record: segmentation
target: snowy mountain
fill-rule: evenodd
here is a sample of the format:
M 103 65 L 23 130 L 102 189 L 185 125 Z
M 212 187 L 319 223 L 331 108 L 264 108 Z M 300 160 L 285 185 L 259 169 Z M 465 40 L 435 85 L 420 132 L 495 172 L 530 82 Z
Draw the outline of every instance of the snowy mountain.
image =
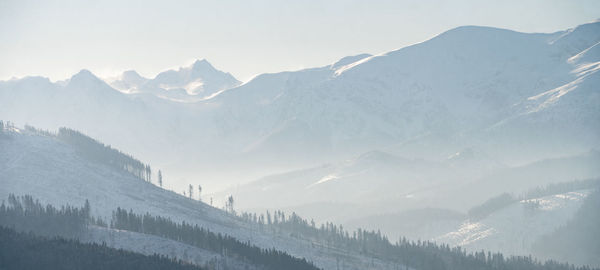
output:
M 242 85 L 230 75 L 217 70 L 205 61 L 197 61 L 192 66 L 164 72 L 151 79 L 144 78 L 133 72 L 127 72 L 118 80 L 111 83 L 118 91 L 86 72 L 64 83 L 53 83 L 40 77 L 0 82 L 0 118 L 49 129 L 70 126 L 159 165 L 178 179 L 178 186 L 183 187 L 193 179 L 203 179 L 211 189 L 222 189 L 229 184 L 245 182 L 270 174 L 317 166 L 376 150 L 383 150 L 397 156 L 439 161 L 466 149 L 477 149 L 499 164 L 509 166 L 523 165 L 537 160 L 581 153 L 599 147 L 600 120 L 597 80 L 597 44 L 600 40 L 599 21 L 551 34 L 531 34 L 487 27 L 467 26 L 449 30 L 427 41 L 384 54 L 350 56 L 330 65 L 302 70 L 260 75 Z M 114 134 L 114 129 L 123 130 L 123 134 Z
M 214 68 L 206 59 L 196 60 L 191 66 L 179 68 L 178 70 L 170 70 L 159 73 L 154 79 L 148 79 L 143 77 L 133 70 L 126 71 L 118 78 L 111 81 L 110 85 L 119 90 L 129 93 L 147 93 L 155 95 L 159 97 L 182 101 L 192 101 L 210 98 L 222 91 L 238 86 L 242 83 L 238 81 L 230 74 L 223 72 Z
M 591 23 L 568 31 L 549 34 L 528 34 L 493 28 L 472 26 L 453 29 L 425 42 L 384 54 L 373 56 L 363 55 L 346 58 L 329 66 L 298 71 L 263 75 L 208 102 L 215 107 L 214 118 L 224 139 L 237 144 L 250 156 L 271 156 L 270 161 L 278 162 L 280 156 L 316 162 L 315 157 L 344 157 L 397 144 L 393 152 L 403 156 L 443 158 L 469 147 L 475 146 L 492 155 L 500 162 L 514 165 L 565 154 L 575 154 L 598 146 L 595 139 L 598 133 L 597 101 L 593 99 L 584 100 L 588 107 L 583 106 L 587 127 L 584 132 L 568 133 L 570 129 L 563 129 L 564 136 L 552 136 L 539 145 L 560 142 L 562 150 L 553 152 L 549 147 L 530 149 L 523 159 L 518 160 L 513 156 L 524 153 L 523 148 L 507 141 L 512 135 L 531 134 L 533 128 L 522 124 L 514 129 L 506 127 L 506 133 L 494 134 L 495 128 L 520 115 L 523 104 L 537 96 L 581 78 L 575 71 L 582 68 L 571 58 L 598 43 L 600 32 L 594 31 L 599 23 Z M 580 114 L 561 114 L 563 118 L 553 122 L 539 121 L 538 125 L 557 126 L 573 124 L 568 119 L 578 118 Z M 430 144 L 428 140 L 439 137 L 441 141 L 433 151 L 423 147 L 411 147 L 415 144 Z M 575 52 L 564 47 L 571 42 L 582 51 Z M 587 140 L 569 139 L 568 135 L 589 136 Z M 532 136 L 523 138 L 525 143 L 534 143 Z M 581 96 L 594 95 L 593 87 Z M 586 77 L 590 85 L 596 84 L 590 77 Z

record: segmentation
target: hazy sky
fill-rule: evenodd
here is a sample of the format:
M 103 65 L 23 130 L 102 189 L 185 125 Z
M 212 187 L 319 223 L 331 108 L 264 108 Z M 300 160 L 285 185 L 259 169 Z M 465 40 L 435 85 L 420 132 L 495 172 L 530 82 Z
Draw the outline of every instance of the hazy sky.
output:
M 128 69 L 134 69 L 148 77 L 153 77 L 162 70 L 190 64 L 195 59 L 205 58 L 219 69 L 230 72 L 239 79 L 244 81 L 259 73 L 292 70 L 329 64 L 344 56 L 362 53 L 378 54 L 423 41 L 453 27 L 464 25 L 485 25 L 527 32 L 552 32 L 565 29 L 600 18 L 600 0 L 538 0 L 534 1 L 514 0 L 491 1 L 475 0 L 443 1 L 402 1 L 398 0 L 340 1 L 311 0 L 293 1 L 276 0 L 204 1 L 50 1 L 0 0 L 0 79 L 30 75 L 41 75 L 56 80 L 67 78 L 85 67 L 100 76 L 114 75 Z

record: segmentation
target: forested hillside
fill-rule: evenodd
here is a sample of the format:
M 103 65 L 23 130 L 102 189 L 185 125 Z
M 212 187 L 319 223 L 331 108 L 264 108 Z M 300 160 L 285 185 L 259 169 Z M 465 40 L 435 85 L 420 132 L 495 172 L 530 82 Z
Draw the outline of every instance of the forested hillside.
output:
M 159 236 L 195 246 L 221 254 L 227 257 L 236 257 L 255 265 L 260 269 L 301 269 L 314 270 L 319 269 L 304 259 L 297 259 L 284 252 L 273 249 L 262 249 L 248 242 L 244 243 L 230 236 L 213 233 L 196 225 L 192 225 L 184 222 L 176 223 L 167 218 L 136 214 L 119 208 L 114 213 L 109 225 L 113 229 L 124 230 Z M 107 227 L 107 222 L 100 219 L 91 218 L 89 214 L 91 206 L 88 202 L 81 208 L 65 206 L 58 209 L 51 205 L 44 206 L 38 201 L 29 196 L 18 197 L 11 194 L 8 199 L 8 205 L 0 204 L 0 226 L 11 228 L 23 232 L 29 232 L 46 236 L 59 236 L 77 239 L 84 234 L 88 226 L 100 226 Z
M 47 238 L 35 236 L 30 233 L 18 233 L 11 229 L 0 226 L 0 269 L 7 270 L 40 269 L 52 270 L 69 269 L 106 270 L 106 269 L 139 270 L 169 269 L 176 270 L 196 270 L 207 269 L 196 266 L 182 263 L 174 259 L 156 255 L 152 256 L 147 256 L 122 250 L 113 249 L 104 245 L 94 244 L 86 244 L 73 240 L 58 238 Z
M 347 252 L 354 251 L 376 258 L 392 262 L 399 267 L 403 265 L 417 269 L 457 269 L 465 270 L 476 269 L 480 270 L 511 269 L 554 269 L 559 270 L 590 269 L 586 267 L 574 267 L 568 264 L 551 261 L 539 261 L 529 256 L 505 256 L 501 254 L 482 251 L 471 253 L 461 248 L 425 241 L 414 242 L 403 239 L 394 243 L 379 232 L 359 230 L 350 234 L 340 226 L 329 223 L 318 228 L 306 220 L 294 214 L 287 217 L 284 213 L 277 211 L 272 220 L 269 214 L 266 221 L 261 216 L 257 221 L 263 229 L 285 234 L 290 233 L 297 238 L 309 239 L 315 245 L 321 245 Z M 41 224 L 47 221 L 50 224 L 59 224 L 63 222 L 72 226 L 75 231 L 84 229 L 91 225 L 109 226 L 115 229 L 132 231 L 164 237 L 245 260 L 262 269 L 319 269 L 303 259 L 296 259 L 283 252 L 275 250 L 263 250 L 249 243 L 243 243 L 230 236 L 213 233 L 203 228 L 184 223 L 176 223 L 167 218 L 153 216 L 149 214 L 142 215 L 120 209 L 115 210 L 111 222 L 107 222 L 89 218 L 89 203 L 82 208 L 62 207 L 60 211 L 50 205 L 43 207 L 29 196 L 20 197 L 10 196 L 9 205 L 0 206 L 0 221 L 16 216 L 19 220 L 18 226 L 29 223 Z M 34 233 L 41 230 L 35 226 L 21 226 L 22 230 L 29 230 Z M 45 234 L 52 235 L 51 231 L 45 230 Z M 249 214 L 241 218 L 250 218 Z M 62 231 L 57 229 L 58 234 Z

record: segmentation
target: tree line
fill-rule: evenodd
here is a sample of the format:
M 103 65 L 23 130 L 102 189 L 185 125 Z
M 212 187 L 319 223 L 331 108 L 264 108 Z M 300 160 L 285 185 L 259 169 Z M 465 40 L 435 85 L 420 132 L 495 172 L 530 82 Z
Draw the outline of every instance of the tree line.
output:
M 253 245 L 249 242 L 242 242 L 230 236 L 214 233 L 197 225 L 193 225 L 185 222 L 177 223 L 168 218 L 157 216 L 153 216 L 147 213 L 143 215 L 138 214 L 119 208 L 113 212 L 111 224 L 111 228 L 120 229 L 154 235 L 170 239 L 219 253 L 225 256 L 232 256 L 246 261 L 254 265 L 264 266 L 264 269 L 287 269 L 291 270 L 300 269 L 319 269 L 305 259 L 296 258 L 284 252 L 273 249 L 263 249 Z
M 80 208 L 68 206 L 64 206 L 60 208 L 56 208 L 49 204 L 45 206 L 28 195 L 22 196 L 17 196 L 10 194 L 8 198 L 8 204 L 2 203 L 0 206 L 0 226 L 16 229 L 16 230 L 26 232 L 32 231 L 39 235 L 48 236 L 76 237 L 85 230 L 88 223 L 92 221 L 95 222 L 95 219 L 90 218 L 90 206 L 87 200 L 84 206 Z
M 131 156 L 100 142 L 77 131 L 63 127 L 58 130 L 57 137 L 58 139 L 71 145 L 77 149 L 82 156 L 92 161 L 102 163 L 111 167 L 126 171 L 143 180 L 151 182 L 151 167 L 147 164 L 145 164 Z

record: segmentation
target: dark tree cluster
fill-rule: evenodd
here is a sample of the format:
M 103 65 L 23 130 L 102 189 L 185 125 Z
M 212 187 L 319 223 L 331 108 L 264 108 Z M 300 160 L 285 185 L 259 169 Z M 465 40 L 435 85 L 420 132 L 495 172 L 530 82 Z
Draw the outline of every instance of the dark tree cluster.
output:
M 76 241 L 57 238 L 47 238 L 37 237 L 31 234 L 19 233 L 11 229 L 0 226 L 0 269 L 7 270 L 36 269 L 45 269 L 50 270 L 59 269 L 63 270 L 76 269 L 98 270 L 111 269 L 132 269 L 147 270 L 162 269 L 185 270 L 198 270 L 202 268 L 162 256 L 156 255 L 148 256 L 136 253 L 110 248 L 104 245 L 81 243 Z
M 254 265 L 264 266 L 264 269 L 270 269 L 274 270 L 283 269 L 295 270 L 296 269 L 319 269 L 304 259 L 295 258 L 284 252 L 273 249 L 262 249 L 253 245 L 249 242 L 242 242 L 232 237 L 211 232 L 196 225 L 192 225 L 184 222 L 178 224 L 167 218 L 149 215 L 151 214 L 140 215 L 118 208 L 113 214 L 113 218 L 111 222 L 111 227 L 124 230 L 132 231 L 159 236 L 216 252 L 231 257 L 235 257 L 248 262 Z
M 82 156 L 92 161 L 101 163 L 119 169 L 124 170 L 145 181 L 151 181 L 151 168 L 149 165 L 145 164 L 131 156 L 102 143 L 79 132 L 68 128 L 60 128 L 57 135 L 57 138 L 75 147 Z
M 80 208 L 68 206 L 64 206 L 58 209 L 50 205 L 43 206 L 39 201 L 33 199 L 31 196 L 27 195 L 21 197 L 10 194 L 8 198 L 8 205 L 4 204 L 0 205 L 0 226 L 11 228 L 26 232 L 34 232 L 39 235 L 50 236 L 77 237 L 79 233 L 84 231 L 90 219 L 90 206 L 87 200 L 84 207 Z
M 586 266 L 580 267 L 554 261 L 539 261 L 529 256 L 516 256 L 504 257 L 501 253 L 481 252 L 470 253 L 459 247 L 452 247 L 427 241 L 410 241 L 404 238 L 392 244 L 389 239 L 378 231 L 370 231 L 359 229 L 349 234 L 342 226 L 331 223 L 326 223 L 317 227 L 313 221 L 308 221 L 293 213 L 287 216 L 281 211 L 276 211 L 273 216 L 269 213 L 257 217 L 253 214 L 244 213 L 239 217 L 245 221 L 258 223 L 259 227 L 279 233 L 285 233 L 295 237 L 311 241 L 315 245 L 321 245 L 325 247 L 353 251 L 373 257 L 388 260 L 404 266 L 417 269 L 440 270 L 501 270 L 506 269 L 535 270 L 585 270 L 592 269 Z

